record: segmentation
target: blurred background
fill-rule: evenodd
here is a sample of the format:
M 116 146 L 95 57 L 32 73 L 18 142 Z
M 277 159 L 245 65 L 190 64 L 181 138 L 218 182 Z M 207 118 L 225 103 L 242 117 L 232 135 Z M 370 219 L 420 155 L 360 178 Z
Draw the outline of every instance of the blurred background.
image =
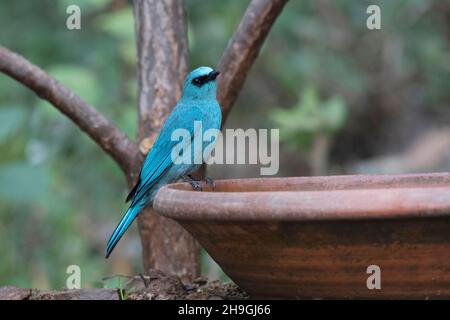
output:
M 280 176 L 450 171 L 450 0 L 407 0 L 361 1 L 304 0 L 289 2 L 274 26 L 226 124 L 226 128 L 280 128 Z M 0 285 L 58 289 L 65 286 L 67 265 L 75 264 L 81 267 L 82 287 L 104 286 L 101 280 L 105 275 L 142 273 L 140 243 L 135 223 L 109 261 L 103 258 L 105 242 L 124 211 L 127 186 L 124 177 L 113 161 L 63 115 L 20 84 L 0 73 Z M 136 137 L 136 62 L 133 15 L 127 0 L 52 0 L 30 1 L 0 1 L 0 44 L 21 54 L 69 87 L 111 119 L 132 138 Z M 215 1 L 185 0 L 189 26 L 190 66 L 216 66 L 249 1 Z M 259 166 L 215 166 L 208 170 L 213 178 L 252 177 L 259 175 Z M 75 3 L 81 7 L 81 30 L 66 30 L 66 7 Z M 382 30 L 368 30 L 366 8 L 374 3 L 381 7 Z M 225 277 L 205 253 L 202 270 L 212 278 Z

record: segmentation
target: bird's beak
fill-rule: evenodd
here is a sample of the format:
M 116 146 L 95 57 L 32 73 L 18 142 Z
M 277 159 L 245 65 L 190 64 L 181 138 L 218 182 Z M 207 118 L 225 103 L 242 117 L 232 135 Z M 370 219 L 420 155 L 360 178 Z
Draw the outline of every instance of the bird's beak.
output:
M 220 71 L 215 70 L 213 71 L 210 73 L 209 73 L 208 77 L 210 81 L 211 81 L 215 80 L 220 73 Z

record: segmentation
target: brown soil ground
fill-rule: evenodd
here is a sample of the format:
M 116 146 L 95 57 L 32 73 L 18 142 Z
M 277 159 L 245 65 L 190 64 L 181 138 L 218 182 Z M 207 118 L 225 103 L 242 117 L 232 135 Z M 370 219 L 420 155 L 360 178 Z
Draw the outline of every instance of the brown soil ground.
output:
M 68 290 L 66 289 L 59 291 L 48 291 L 33 289 L 20 288 L 8 286 L 4 287 L 0 287 L 0 300 L 119 300 L 123 299 L 132 300 L 168 300 L 181 299 L 185 300 L 238 299 L 248 299 L 248 295 L 233 283 L 223 283 L 219 281 L 209 281 L 205 278 L 199 278 L 189 283 L 182 283 L 178 277 L 174 276 L 169 276 L 157 270 L 149 270 L 148 274 L 122 278 L 126 279 L 124 283 L 123 289 L 109 289 L 105 288 Z

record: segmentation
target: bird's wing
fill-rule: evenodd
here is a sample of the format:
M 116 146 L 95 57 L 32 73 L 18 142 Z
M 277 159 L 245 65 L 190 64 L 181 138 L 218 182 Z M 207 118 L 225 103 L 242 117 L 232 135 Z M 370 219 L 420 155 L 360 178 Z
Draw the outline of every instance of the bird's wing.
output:
M 189 133 L 192 140 L 194 137 L 194 121 L 201 121 L 203 117 L 203 112 L 200 108 L 193 106 L 188 107 L 184 105 L 179 105 L 171 113 L 164 124 L 154 144 L 146 158 L 142 167 L 139 180 L 137 184 L 127 197 L 127 201 L 132 198 L 134 203 L 140 200 L 158 181 L 161 176 L 173 165 L 172 150 L 180 141 L 172 141 L 171 136 L 173 131 L 177 129 L 186 129 Z

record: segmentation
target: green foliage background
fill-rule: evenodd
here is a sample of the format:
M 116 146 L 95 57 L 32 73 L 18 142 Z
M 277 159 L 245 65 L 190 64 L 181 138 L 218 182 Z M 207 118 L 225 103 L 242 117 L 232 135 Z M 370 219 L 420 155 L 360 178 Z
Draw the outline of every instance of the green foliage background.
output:
M 318 1 L 290 1 L 269 36 L 229 120 L 228 127 L 280 127 L 282 141 L 292 147 L 284 149 L 285 160 L 280 175 L 309 173 L 301 164 L 313 134 L 324 130 L 336 138 L 329 160 L 338 167 L 350 160 L 370 158 L 406 141 L 414 126 L 403 121 L 403 115 L 414 111 L 422 123 L 444 123 L 450 119 L 449 1 L 413 0 L 395 0 L 375 1 L 382 9 L 382 31 L 369 31 L 365 26 L 367 6 L 374 1 L 331 1 L 331 10 Z M 23 86 L 4 75 L 0 76 L 0 284 L 44 288 L 60 288 L 65 286 L 67 265 L 76 264 L 82 268 L 82 287 L 102 286 L 101 278 L 117 273 L 130 274 L 142 271 L 140 245 L 135 226 L 119 245 L 110 261 L 103 258 L 105 242 L 125 208 L 126 182 L 116 164 L 66 118 Z M 131 137 L 136 136 L 136 64 L 133 15 L 129 4 L 102 12 L 111 0 L 0 1 L 0 44 L 20 53 L 72 89 L 113 121 Z M 189 24 L 190 67 L 217 64 L 249 1 L 214 1 L 186 0 L 186 7 Z M 80 5 L 82 14 L 82 29 L 74 32 L 66 29 L 66 7 L 71 4 Z M 219 172 L 222 177 L 254 175 L 250 172 L 227 169 Z M 205 257 L 205 271 L 216 276 L 209 260 Z M 393 96 L 398 99 L 391 103 L 382 99 Z M 404 126 L 403 136 L 393 129 Z

